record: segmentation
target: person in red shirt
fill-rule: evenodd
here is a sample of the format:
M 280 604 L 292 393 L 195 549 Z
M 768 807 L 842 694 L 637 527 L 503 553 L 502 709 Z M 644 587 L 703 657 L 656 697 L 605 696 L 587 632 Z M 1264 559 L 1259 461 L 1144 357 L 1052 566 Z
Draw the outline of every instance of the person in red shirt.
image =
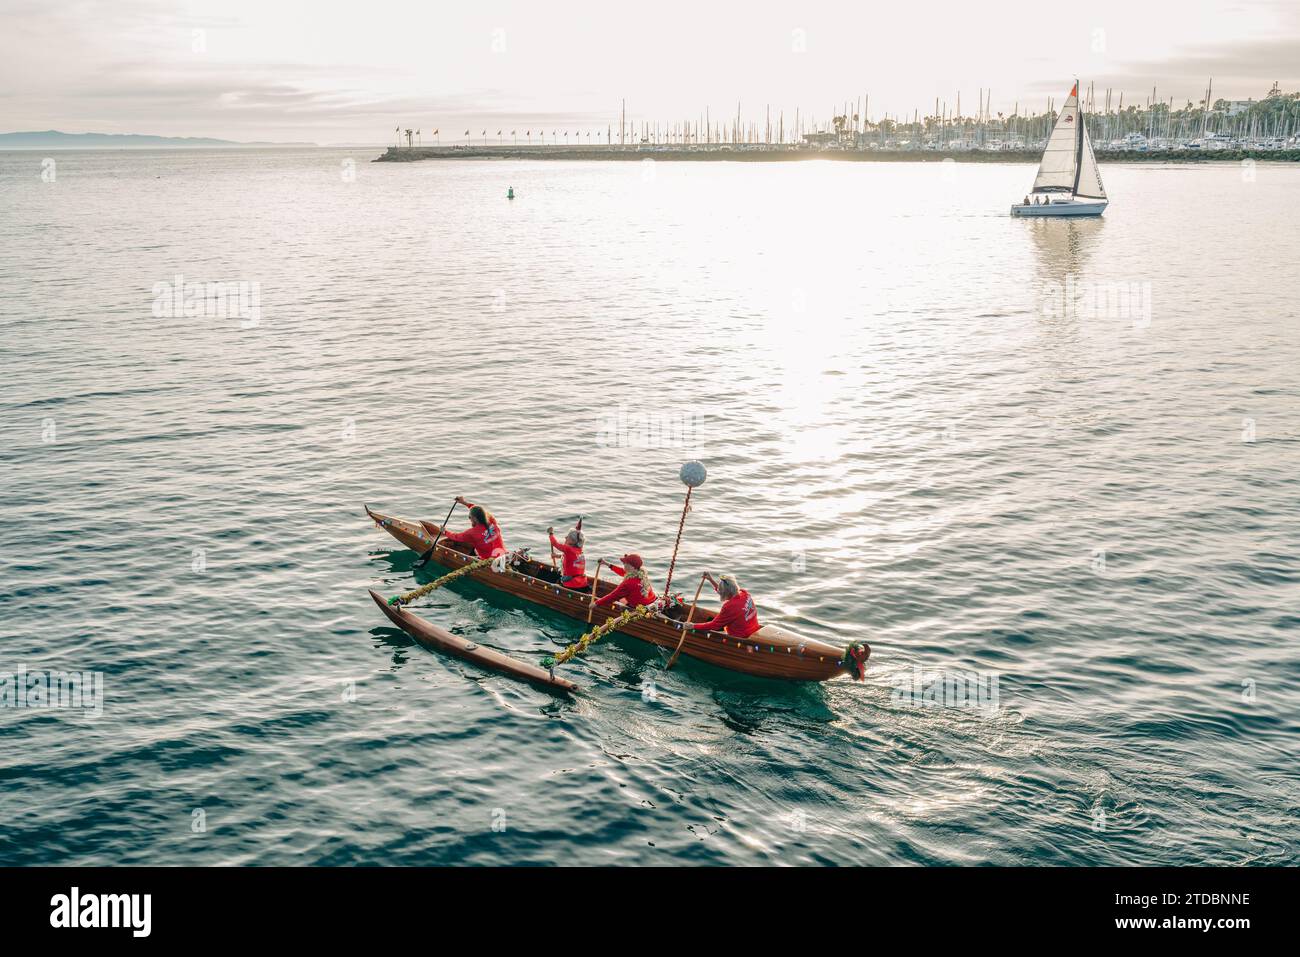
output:
M 724 574 L 719 581 L 706 573 L 707 579 L 723 599 L 723 604 L 717 616 L 706 622 L 692 623 L 689 627 L 695 630 L 725 630 L 728 635 L 740 638 L 747 637 L 758 631 L 761 626 L 758 620 L 754 603 L 748 592 L 740 589 L 737 580 L 732 576 Z
M 568 588 L 580 590 L 588 588 L 590 583 L 585 574 L 585 558 L 582 551 L 586 540 L 584 534 L 578 526 L 568 532 L 563 542 L 557 540 L 554 534 L 554 527 L 549 527 L 548 531 L 551 546 L 560 552 L 562 557 L 562 573 L 561 584 Z
M 478 557 L 482 559 L 493 558 L 507 553 L 501 532 L 494 517 L 481 506 L 472 504 L 459 495 L 455 501 L 469 508 L 472 524 L 471 528 L 463 532 L 455 533 L 444 530 L 442 537 L 450 541 L 472 544 Z
M 606 606 L 622 600 L 630 607 L 648 605 L 657 599 L 644 567 L 641 557 L 633 552 L 622 557 L 622 566 L 608 561 L 610 569 L 624 578 L 616 588 L 601 598 L 596 599 L 595 606 Z

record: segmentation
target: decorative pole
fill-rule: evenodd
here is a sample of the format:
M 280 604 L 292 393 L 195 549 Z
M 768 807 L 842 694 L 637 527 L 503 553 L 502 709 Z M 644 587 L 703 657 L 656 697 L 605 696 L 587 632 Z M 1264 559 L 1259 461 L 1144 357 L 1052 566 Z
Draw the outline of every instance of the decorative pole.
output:
M 673 573 L 684 526 L 685 519 L 690 507 L 690 500 L 693 489 L 703 484 L 707 476 L 706 468 L 701 462 L 693 460 L 683 464 L 679 472 L 679 478 L 687 487 L 687 491 L 676 540 L 664 590 L 665 599 L 669 596 Z

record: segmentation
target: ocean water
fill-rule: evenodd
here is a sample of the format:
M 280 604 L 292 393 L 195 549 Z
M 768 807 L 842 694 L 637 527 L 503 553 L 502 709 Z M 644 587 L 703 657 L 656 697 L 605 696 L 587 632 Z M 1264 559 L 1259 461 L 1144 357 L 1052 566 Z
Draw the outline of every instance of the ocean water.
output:
M 1300 422 L 1299 167 L 1105 165 L 1113 207 L 1096 221 L 1024 221 L 1006 215 L 1033 175 L 1024 164 L 369 163 L 379 150 L 251 150 L 0 155 L 0 672 L 88 671 L 102 680 L 101 708 L 17 707 L 16 678 L 0 711 L 0 862 L 8 864 L 1300 864 Z M 583 690 L 558 698 L 419 648 L 379 616 L 365 589 L 392 594 L 431 578 L 361 508 L 439 521 L 456 493 L 489 505 L 511 544 L 545 555 L 545 530 L 584 515 L 591 557 L 638 550 L 662 583 L 682 503 L 678 465 L 695 457 L 710 467 L 688 519 L 674 586 L 691 593 L 701 571 L 733 571 L 756 598 L 761 618 L 839 644 L 865 638 L 874 648 L 867 681 L 794 686 L 732 674 L 615 635 L 563 670 Z M 581 625 L 459 583 L 418 603 L 432 621 L 533 662 L 580 635 Z M 203 286 L 206 315 L 172 309 L 175 277 Z

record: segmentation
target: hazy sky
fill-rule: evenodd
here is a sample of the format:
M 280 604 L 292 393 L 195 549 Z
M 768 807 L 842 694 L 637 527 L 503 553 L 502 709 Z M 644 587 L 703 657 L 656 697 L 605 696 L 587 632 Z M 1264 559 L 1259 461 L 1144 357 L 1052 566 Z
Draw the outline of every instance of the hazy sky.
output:
M 467 127 L 602 128 L 618 119 L 619 100 L 627 97 L 629 119 L 695 120 L 708 106 L 715 117 L 733 115 L 738 98 L 748 118 L 761 121 L 765 105 L 826 119 L 844 101 L 870 93 L 870 116 L 932 111 L 936 97 L 974 113 L 980 87 L 991 88 L 993 112 L 1044 106 L 1048 95 L 1063 96 L 1073 75 L 1125 93 L 1125 103 L 1145 101 L 1155 83 L 1161 97 L 1199 100 L 1213 75 L 1215 98 L 1261 97 L 1275 79 L 1288 91 L 1300 88 L 1300 0 L 1092 0 L 1080 4 L 1019 0 L 992 2 L 718 2 L 665 0 L 648 4 L 571 0 L 544 2 L 402 2 L 391 0 L 126 0 L 111 3 L 5 0 L 0 5 L 0 131 L 50 129 L 330 142 L 384 143 L 397 125 L 443 130 L 443 142 L 454 142 Z

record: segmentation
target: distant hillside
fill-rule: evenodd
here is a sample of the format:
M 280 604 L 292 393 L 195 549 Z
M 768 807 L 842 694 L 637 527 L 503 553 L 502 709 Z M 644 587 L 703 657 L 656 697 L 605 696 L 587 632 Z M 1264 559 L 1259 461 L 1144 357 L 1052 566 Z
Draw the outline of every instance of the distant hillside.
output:
M 0 150 L 115 148 L 189 148 L 279 146 L 316 146 L 312 143 L 241 142 L 213 138 L 197 137 L 173 137 L 132 134 L 70 133 L 50 130 L 39 132 L 22 132 L 0 133 Z

